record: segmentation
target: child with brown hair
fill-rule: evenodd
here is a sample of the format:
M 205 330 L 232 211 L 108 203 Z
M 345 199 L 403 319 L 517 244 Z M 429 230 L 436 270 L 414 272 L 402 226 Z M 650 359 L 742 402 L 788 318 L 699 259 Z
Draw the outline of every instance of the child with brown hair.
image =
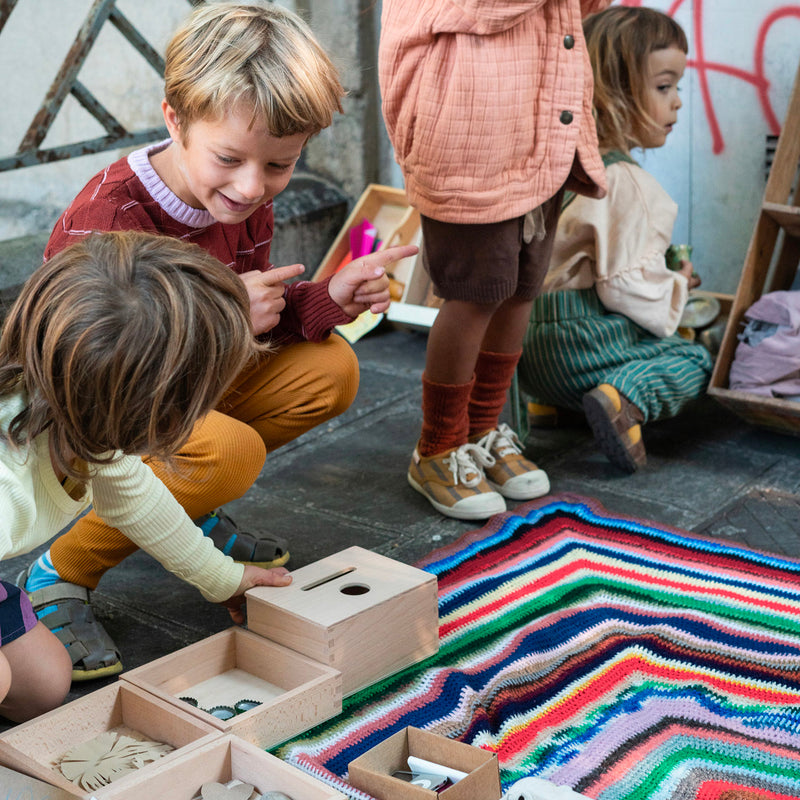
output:
M 422 215 L 423 262 L 443 302 L 429 335 L 422 385 L 422 430 L 408 469 L 408 482 L 442 514 L 461 519 L 480 519 L 505 510 L 507 500 L 528 500 L 549 492 L 549 477 L 523 454 L 516 433 L 499 420 L 517 366 L 533 300 L 540 291 L 547 269 L 564 187 L 598 198 L 605 190 L 591 109 L 591 70 L 584 48 L 581 17 L 607 6 L 611 0 L 541 0 L 524 3 L 507 0 L 418 0 L 411 11 L 405 0 L 384 0 L 379 62 L 384 118 L 404 177 L 407 197 Z
M 53 257 L 31 276 L 8 315 L 0 342 L 0 493 L 4 522 L 0 535 L 0 559 L 22 554 L 46 541 L 91 505 L 104 522 L 120 531 L 213 602 L 226 601 L 234 621 L 242 622 L 243 591 L 256 585 L 286 585 L 292 580 L 284 568 L 269 570 L 238 564 L 215 548 L 140 457 L 147 453 L 169 462 L 191 436 L 195 422 L 215 406 L 228 385 L 246 363 L 261 356 L 267 348 L 252 337 L 247 294 L 239 278 L 197 246 L 165 237 L 139 233 L 108 233 L 89 236 Z M 28 597 L 12 584 L 0 581 L 0 713 L 15 722 L 27 720 L 60 704 L 69 690 L 73 663 L 63 643 L 70 641 L 68 627 L 54 634 L 37 619 Z
M 335 326 L 350 321 L 367 308 L 380 314 L 390 303 L 385 266 L 416 252 L 416 247 L 390 248 L 356 260 L 324 282 L 285 282 L 303 273 L 302 265 L 272 268 L 269 258 L 273 227 L 273 197 L 286 187 L 307 140 L 330 124 L 344 94 L 335 68 L 303 20 L 273 2 L 209 2 L 198 5 L 171 39 L 166 52 L 164 117 L 171 139 L 135 151 L 92 178 L 56 223 L 45 252 L 48 259 L 92 230 L 145 230 L 196 243 L 238 274 L 247 289 L 254 332 L 277 345 L 269 356 L 246 364 L 216 406 L 196 427 L 175 458 L 176 470 L 154 458 L 148 462 L 183 507 L 221 550 L 241 562 L 275 567 L 289 560 L 288 543 L 276 533 L 257 535 L 242 531 L 217 508 L 245 494 L 262 470 L 266 454 L 349 408 L 358 388 L 358 361 L 344 338 L 330 335 Z M 88 590 L 95 588 L 102 575 L 136 549 L 136 545 L 92 511 L 77 521 L 20 579 L 46 624 L 73 627 L 71 646 L 76 680 L 112 675 L 122 669 L 119 651 L 88 607 Z
M 681 262 L 679 270 L 669 270 L 665 258 L 678 208 L 657 181 L 631 158 L 630 150 L 662 147 L 676 122 L 681 103 L 678 86 L 686 67 L 688 43 L 681 27 L 670 16 L 649 8 L 618 6 L 589 17 L 583 28 L 594 72 L 596 124 L 608 182 L 608 195 L 600 201 L 571 197 L 561 216 L 544 293 L 534 303 L 519 371 L 520 385 L 536 402 L 538 415 L 553 418 L 560 409 L 583 410 L 602 451 L 615 466 L 632 473 L 647 462 L 640 426 L 649 421 L 674 416 L 705 392 L 713 364 L 707 349 L 675 333 L 691 288 L 701 283 L 688 259 Z

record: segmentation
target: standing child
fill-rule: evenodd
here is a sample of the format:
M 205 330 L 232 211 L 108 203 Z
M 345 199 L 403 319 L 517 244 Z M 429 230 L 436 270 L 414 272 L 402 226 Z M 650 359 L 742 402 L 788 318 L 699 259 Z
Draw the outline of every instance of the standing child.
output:
M 219 552 L 194 524 L 140 456 L 147 453 L 169 460 L 191 435 L 194 423 L 212 408 L 244 364 L 265 349 L 252 338 L 247 292 L 230 270 L 196 246 L 164 237 L 138 233 L 107 233 L 89 237 L 58 254 L 32 275 L 8 316 L 0 343 L 0 495 L 4 522 L 0 536 L 0 559 L 25 553 L 51 537 L 92 503 L 97 514 L 213 601 L 227 601 L 233 620 L 241 622 L 242 592 L 255 585 L 286 585 L 292 580 L 284 568 L 268 570 L 241 565 Z M 73 663 L 63 645 L 69 638 L 68 628 L 53 634 L 37 619 L 28 599 L 15 585 L 0 581 L 0 714 L 17 723 L 60 705 L 69 689 Z
M 539 293 L 547 267 L 564 187 L 595 197 L 603 195 L 604 179 L 591 112 L 592 79 L 581 28 L 582 16 L 607 6 L 611 0 L 541 0 L 525 3 L 502 0 L 418 0 L 412 14 L 404 0 L 384 0 L 379 62 L 384 118 L 403 174 L 409 200 L 422 214 L 423 260 L 438 295 L 444 299 L 429 336 L 422 386 L 422 431 L 408 471 L 408 482 L 442 514 L 461 519 L 481 519 L 506 509 L 505 498 L 524 501 L 549 492 L 548 476 L 522 455 L 517 437 L 499 418 L 520 356 L 533 298 Z
M 274 3 L 254 2 L 209 2 L 198 5 L 172 38 L 166 53 L 164 117 L 171 139 L 130 153 L 91 179 L 56 223 L 45 252 L 47 259 L 93 230 L 143 230 L 194 242 L 239 274 L 248 291 L 254 332 L 271 338 L 276 351 L 245 366 L 217 405 L 195 428 L 170 467 L 151 457 L 149 465 L 218 548 L 238 561 L 266 567 L 283 565 L 290 557 L 285 539 L 275 533 L 258 536 L 241 531 L 230 518 L 215 509 L 246 493 L 262 470 L 266 454 L 346 410 L 358 389 L 358 363 L 345 339 L 330 335 L 336 325 L 350 321 L 366 309 L 384 312 L 390 303 L 385 265 L 416 252 L 414 247 L 391 248 L 357 260 L 324 282 L 284 282 L 304 272 L 301 264 L 273 269 L 269 257 L 273 228 L 273 197 L 286 187 L 307 140 L 330 124 L 344 94 L 335 69 L 304 21 Z M 20 579 L 46 625 L 69 629 L 76 681 L 118 673 L 123 667 L 117 647 L 92 613 L 88 597 L 104 573 L 136 549 L 136 544 L 91 511 L 55 542 Z
M 647 461 L 640 426 L 651 420 L 674 416 L 705 391 L 713 365 L 708 350 L 675 334 L 689 291 L 700 282 L 686 259 L 677 271 L 668 270 L 665 258 L 678 208 L 655 179 L 630 158 L 630 149 L 661 147 L 674 126 L 681 103 L 677 88 L 686 66 L 687 40 L 679 24 L 663 13 L 643 7 L 615 7 L 586 19 L 584 31 L 594 70 L 597 129 L 606 167 L 608 195 L 598 202 L 576 197 L 562 211 L 545 292 L 534 304 L 520 368 L 520 385 L 538 404 L 584 411 L 599 446 L 613 464 L 631 473 Z

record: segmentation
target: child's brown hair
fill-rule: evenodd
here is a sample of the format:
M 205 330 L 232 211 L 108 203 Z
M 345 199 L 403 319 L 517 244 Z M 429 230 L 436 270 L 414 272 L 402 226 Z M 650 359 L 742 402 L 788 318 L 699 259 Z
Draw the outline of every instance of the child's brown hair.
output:
M 587 17 L 583 26 L 585 38 L 594 76 L 594 105 L 600 150 L 619 150 L 627 154 L 631 148 L 641 147 L 647 132 L 654 124 L 645 109 L 644 97 L 646 84 L 648 56 L 654 51 L 674 47 L 688 53 L 687 38 L 681 26 L 666 14 L 650 8 L 617 6 Z
M 279 137 L 302 133 L 314 135 L 331 124 L 334 112 L 342 112 L 341 99 L 345 95 L 335 67 L 304 21 L 294 14 L 272 3 L 252 1 L 248 2 L 207 2 L 196 7 L 171 39 L 166 51 L 165 96 L 185 130 L 197 119 L 221 119 L 228 109 L 244 101 L 252 110 L 254 119 L 263 119 L 272 135 Z
M 248 297 L 242 280 L 200 247 L 168 237 L 136 232 L 95 233 L 63 250 L 34 272 L 8 314 L 0 342 L 0 398 L 23 390 L 25 406 L 1 435 L 14 446 L 26 444 L 43 431 L 49 430 L 53 464 L 59 472 L 81 480 L 87 478 L 79 463 L 102 463 L 114 456 L 112 451 L 169 458 L 186 441 L 196 420 L 213 408 L 231 381 L 253 355 L 264 348 L 252 336 Z

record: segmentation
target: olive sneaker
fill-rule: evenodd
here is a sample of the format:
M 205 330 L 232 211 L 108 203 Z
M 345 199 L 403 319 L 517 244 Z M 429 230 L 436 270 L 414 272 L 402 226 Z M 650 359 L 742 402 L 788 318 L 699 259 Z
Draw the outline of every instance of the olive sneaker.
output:
M 475 438 L 475 444 L 490 454 L 494 463 L 488 465 L 483 469 L 488 484 L 505 498 L 520 501 L 535 499 L 550 492 L 550 483 L 546 473 L 522 454 L 522 446 L 516 433 L 506 423 L 501 423 L 499 427 Z
M 494 464 L 494 458 L 485 450 L 473 444 L 466 444 L 425 458 L 415 449 L 408 472 L 408 483 L 427 499 L 443 515 L 457 519 L 470 520 L 486 519 L 507 509 L 502 496 L 491 487 L 484 477 L 483 468 Z

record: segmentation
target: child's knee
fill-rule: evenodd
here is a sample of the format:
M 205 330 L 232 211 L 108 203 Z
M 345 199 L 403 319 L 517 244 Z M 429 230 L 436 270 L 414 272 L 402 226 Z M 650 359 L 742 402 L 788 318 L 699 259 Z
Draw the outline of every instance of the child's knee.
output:
M 11 684 L 11 668 L 4 654 L 0 650 L 0 705 L 4 701 L 9 691 Z
M 218 459 L 217 467 L 215 471 L 216 477 L 224 483 L 224 493 L 230 499 L 241 497 L 250 489 L 263 468 L 267 452 L 265 444 L 258 432 L 246 424 L 229 418 L 232 430 L 229 431 L 229 435 L 219 437 L 216 443 Z
M 10 682 L 5 688 L 5 696 L 0 705 L 0 713 L 15 723 L 24 722 L 59 707 L 64 702 L 70 689 L 72 680 L 72 662 L 66 648 L 42 623 L 38 623 L 32 630 L 5 646 L 0 654 L 0 672 L 4 683 L 7 678 Z

